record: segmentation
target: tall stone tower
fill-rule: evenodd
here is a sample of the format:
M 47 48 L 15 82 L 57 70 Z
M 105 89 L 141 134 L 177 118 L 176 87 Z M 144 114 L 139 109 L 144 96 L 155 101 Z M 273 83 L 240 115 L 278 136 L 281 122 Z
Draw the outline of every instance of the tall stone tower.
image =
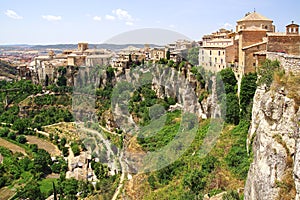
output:
M 254 59 L 250 54 L 246 55 L 249 49 L 254 49 L 258 52 L 260 48 L 263 49 L 262 45 L 267 45 L 263 43 L 266 42 L 267 36 L 267 32 L 275 32 L 275 27 L 273 24 L 273 20 L 267 18 L 256 12 L 251 13 L 247 13 L 244 18 L 237 21 L 236 30 L 237 34 L 235 39 L 238 40 L 238 78 L 240 79 L 243 74 L 253 71 L 255 71 Z
M 87 48 L 88 50 L 88 43 L 78 43 L 78 51 L 81 51 L 82 52 L 86 50 Z

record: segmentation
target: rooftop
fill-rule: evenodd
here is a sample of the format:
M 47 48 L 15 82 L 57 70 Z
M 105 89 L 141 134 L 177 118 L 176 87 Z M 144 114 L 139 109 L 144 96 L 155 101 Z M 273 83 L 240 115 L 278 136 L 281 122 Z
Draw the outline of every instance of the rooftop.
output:
M 245 14 L 247 15 L 243 18 L 237 21 L 238 22 L 253 21 L 271 21 L 271 22 L 274 20 L 269 19 L 262 15 L 256 12 L 251 13 Z

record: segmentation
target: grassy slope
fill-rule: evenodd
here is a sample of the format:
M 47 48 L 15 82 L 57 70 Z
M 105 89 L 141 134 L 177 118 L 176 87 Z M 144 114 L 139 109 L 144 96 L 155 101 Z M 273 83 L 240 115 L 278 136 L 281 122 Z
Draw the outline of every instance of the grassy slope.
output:
M 188 188 L 183 185 L 184 177 L 192 171 L 201 169 L 206 157 L 200 158 L 199 154 L 200 146 L 202 145 L 203 139 L 210 125 L 210 120 L 206 120 L 200 124 L 200 128 L 196 137 L 191 145 L 184 155 L 176 162 L 176 166 L 171 171 L 171 176 L 170 180 L 160 182 L 160 172 L 154 172 L 147 174 L 143 181 L 139 184 L 143 184 L 137 187 L 137 189 L 143 187 L 144 194 L 140 194 L 145 199 L 181 199 L 184 197 L 181 195 L 188 192 Z M 232 167 L 228 166 L 227 158 L 226 157 L 231 150 L 232 146 L 241 145 L 246 144 L 247 127 L 241 126 L 225 125 L 225 126 L 215 145 L 208 155 L 216 158 L 215 166 L 213 170 L 205 175 L 206 184 L 205 188 L 201 192 L 202 194 L 211 193 L 218 193 L 222 191 L 234 190 L 244 187 L 245 177 L 241 177 Z M 155 187 L 151 189 L 149 182 L 147 181 L 149 176 L 155 177 Z

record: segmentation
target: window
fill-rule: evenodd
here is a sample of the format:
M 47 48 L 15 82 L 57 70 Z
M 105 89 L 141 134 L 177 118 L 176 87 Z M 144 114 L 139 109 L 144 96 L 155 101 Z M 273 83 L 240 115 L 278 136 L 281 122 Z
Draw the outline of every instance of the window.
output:
M 218 51 L 218 55 L 220 56 L 220 51 Z
M 223 59 L 221 59 L 221 64 L 223 64 Z
M 253 63 L 253 67 L 257 66 L 256 65 L 256 63 Z
M 202 55 L 204 55 L 204 50 L 202 50 Z
M 215 58 L 215 63 L 217 63 L 217 58 Z
M 212 55 L 212 51 L 210 49 L 210 55 Z

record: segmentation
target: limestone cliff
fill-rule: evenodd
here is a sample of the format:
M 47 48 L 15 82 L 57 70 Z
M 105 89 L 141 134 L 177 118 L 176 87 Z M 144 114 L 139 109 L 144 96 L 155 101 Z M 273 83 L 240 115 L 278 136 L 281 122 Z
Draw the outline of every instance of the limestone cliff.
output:
M 262 88 L 258 88 L 255 94 L 252 113 L 252 120 L 247 141 L 249 150 L 252 148 L 254 157 L 248 173 L 248 176 L 245 187 L 245 200 L 255 200 L 300 199 L 300 165 L 299 126 L 298 107 L 293 99 L 288 97 L 288 89 L 283 88 L 266 91 Z

